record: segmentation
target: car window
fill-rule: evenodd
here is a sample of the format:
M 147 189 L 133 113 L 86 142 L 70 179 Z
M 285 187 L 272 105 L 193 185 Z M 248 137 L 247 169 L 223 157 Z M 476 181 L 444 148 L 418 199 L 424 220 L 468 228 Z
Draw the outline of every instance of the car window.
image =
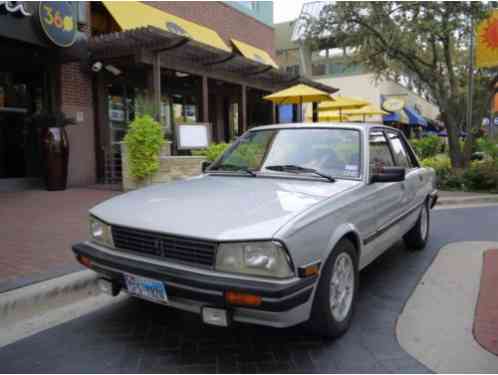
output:
M 414 166 L 410 157 L 408 151 L 404 142 L 399 134 L 391 131 L 386 131 L 391 144 L 395 160 L 396 165 L 402 167 L 409 168 L 413 168 Z
M 285 129 L 269 129 L 255 130 L 245 134 L 229 149 L 223 155 L 218 161 L 211 166 L 209 170 L 247 169 L 264 173 L 275 173 L 275 167 L 296 166 L 316 170 L 336 178 L 361 178 L 361 135 L 359 131 L 354 129 L 332 128 L 311 128 Z M 296 175 L 296 173 L 281 171 L 283 173 Z
M 379 170 L 381 168 L 394 166 L 393 157 L 386 138 L 382 131 L 372 131 L 369 136 L 370 152 L 370 158 L 369 162 L 370 170 L 373 171 Z

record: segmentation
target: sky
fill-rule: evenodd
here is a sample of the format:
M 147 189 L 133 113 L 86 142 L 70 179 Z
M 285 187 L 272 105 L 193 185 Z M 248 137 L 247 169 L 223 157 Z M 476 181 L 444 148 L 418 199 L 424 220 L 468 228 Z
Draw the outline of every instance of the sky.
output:
M 303 3 L 308 2 L 308 0 L 274 0 L 274 23 L 277 23 L 289 21 L 296 19 L 300 13 Z

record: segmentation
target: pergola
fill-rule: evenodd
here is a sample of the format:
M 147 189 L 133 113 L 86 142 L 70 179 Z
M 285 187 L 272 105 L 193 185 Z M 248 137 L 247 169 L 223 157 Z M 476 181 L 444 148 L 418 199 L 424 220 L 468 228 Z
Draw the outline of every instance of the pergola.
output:
M 208 78 L 236 84 L 241 86 L 241 121 L 243 125 L 243 129 L 247 129 L 247 102 L 246 91 L 247 87 L 253 87 L 270 93 L 297 83 L 304 83 L 328 93 L 337 92 L 334 88 L 303 77 L 296 76 L 278 69 L 274 66 L 247 58 L 238 53 L 236 46 L 231 50 L 220 49 L 197 41 L 186 36 L 180 35 L 151 26 L 147 26 L 134 29 L 95 36 L 88 41 L 88 47 L 92 61 L 121 61 L 126 60 L 133 64 L 141 64 L 152 67 L 148 81 L 148 87 L 153 94 L 154 103 L 159 108 L 161 96 L 161 67 L 202 77 L 202 110 L 201 117 L 202 121 L 208 122 L 209 111 L 208 106 Z M 276 112 L 274 105 L 273 118 L 275 123 Z

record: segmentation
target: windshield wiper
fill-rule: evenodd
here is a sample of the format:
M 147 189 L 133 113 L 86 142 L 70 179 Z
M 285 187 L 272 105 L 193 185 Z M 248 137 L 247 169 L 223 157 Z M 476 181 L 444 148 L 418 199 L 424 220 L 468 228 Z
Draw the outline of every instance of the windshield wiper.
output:
M 227 171 L 240 172 L 244 172 L 254 177 L 258 176 L 255 172 L 247 168 L 232 164 L 223 164 L 219 166 L 218 165 L 215 169 L 211 169 L 208 171 Z
M 311 168 L 302 167 L 297 165 L 271 165 L 271 166 L 264 167 L 269 170 L 280 171 L 284 172 L 297 173 L 311 173 L 327 179 L 331 182 L 335 182 L 335 179 L 331 176 Z

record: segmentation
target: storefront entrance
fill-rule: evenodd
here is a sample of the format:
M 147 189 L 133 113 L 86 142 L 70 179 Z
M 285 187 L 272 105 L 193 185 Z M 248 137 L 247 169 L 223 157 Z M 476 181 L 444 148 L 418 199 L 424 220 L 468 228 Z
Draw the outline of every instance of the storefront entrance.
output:
M 30 121 L 32 114 L 41 111 L 44 106 L 44 73 L 36 69 L 31 71 L 0 71 L 0 182 L 4 187 L 10 183 L 15 184 L 37 183 L 37 179 L 42 176 L 42 165 L 39 129 L 35 128 Z M 19 179 L 27 179 L 27 181 L 19 181 Z

